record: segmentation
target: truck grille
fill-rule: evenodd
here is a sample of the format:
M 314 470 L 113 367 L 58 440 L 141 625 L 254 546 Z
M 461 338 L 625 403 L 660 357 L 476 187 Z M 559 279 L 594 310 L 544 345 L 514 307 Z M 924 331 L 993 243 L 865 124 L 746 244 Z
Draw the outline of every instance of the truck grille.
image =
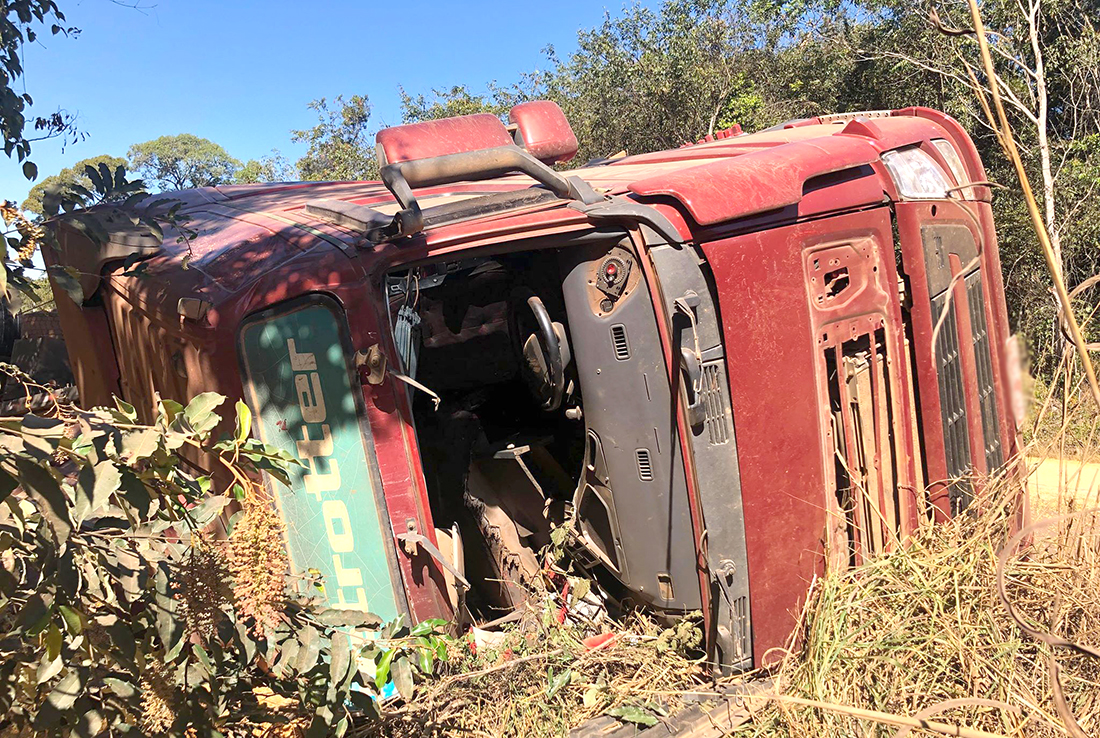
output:
M 987 470 L 992 473 L 1004 464 L 1003 449 L 999 431 L 999 419 L 993 377 L 990 339 L 987 326 L 982 280 L 980 270 L 973 273 L 966 278 L 966 288 L 975 356 L 980 407 L 982 418 L 984 451 Z
M 970 485 L 963 477 L 969 473 L 971 466 L 969 439 L 955 306 L 953 301 L 948 300 L 951 291 L 945 291 L 931 300 L 933 325 L 937 322 L 946 304 L 947 314 L 936 340 L 935 351 L 945 448 L 947 472 L 952 479 L 950 490 L 952 511 L 957 512 L 967 507 L 971 497 Z
M 750 645 L 748 597 L 739 597 L 734 600 L 733 617 L 735 631 L 732 634 L 735 646 L 740 649 L 736 661 L 751 657 L 751 643 Z

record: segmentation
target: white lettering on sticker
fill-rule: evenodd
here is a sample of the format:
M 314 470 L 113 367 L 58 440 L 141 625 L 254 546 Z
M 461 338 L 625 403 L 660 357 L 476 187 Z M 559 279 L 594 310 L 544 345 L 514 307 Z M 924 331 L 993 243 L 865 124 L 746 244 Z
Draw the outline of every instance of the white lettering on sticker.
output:
M 316 371 L 308 374 L 297 374 L 294 378 L 295 387 L 303 420 L 308 423 L 319 423 L 326 419 L 327 413 L 321 387 L 319 375 Z
M 313 495 L 319 500 L 322 493 L 340 490 L 341 482 L 338 462 L 332 456 L 334 448 L 331 438 L 330 427 L 326 424 L 321 424 L 322 439 L 316 440 L 309 439 L 309 427 L 303 427 L 303 440 L 296 442 L 299 458 L 306 463 L 309 471 L 303 475 L 303 480 L 307 493 Z M 326 459 L 329 470 L 327 473 L 321 473 L 315 460 L 321 458 Z
M 294 339 L 288 339 L 287 343 L 292 371 L 298 372 L 303 371 L 316 371 L 317 367 L 315 356 L 313 353 L 297 353 Z
M 298 352 L 294 339 L 288 339 L 287 346 L 296 394 L 303 422 L 307 424 L 320 424 L 321 439 L 311 438 L 309 425 L 303 427 L 302 440 L 296 441 L 297 454 L 309 469 L 302 477 L 306 492 L 320 501 L 328 543 L 332 551 L 338 607 L 367 609 L 367 604 L 362 572 L 358 567 L 344 568 L 340 555 L 354 552 L 354 535 L 347 506 L 342 500 L 322 499 L 322 494 L 339 491 L 341 484 L 339 465 L 333 456 L 334 450 L 330 427 L 326 422 L 327 411 L 315 355 L 311 352 Z M 347 600 L 345 590 L 353 590 L 354 600 Z
M 335 500 L 328 500 L 322 503 L 322 514 L 324 518 L 327 536 L 332 549 L 336 553 L 346 553 L 352 551 L 354 546 L 350 517 L 343 501 Z M 339 526 L 339 532 L 336 527 L 337 522 Z

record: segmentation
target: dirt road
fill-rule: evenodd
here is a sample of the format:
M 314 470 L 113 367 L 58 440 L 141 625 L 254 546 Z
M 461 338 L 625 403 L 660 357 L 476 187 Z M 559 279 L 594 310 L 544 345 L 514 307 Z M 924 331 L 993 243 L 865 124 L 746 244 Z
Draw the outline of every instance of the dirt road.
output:
M 1082 463 L 1076 460 L 1040 459 L 1028 458 L 1028 468 L 1032 470 L 1028 482 L 1033 504 L 1033 517 L 1041 517 L 1044 512 L 1048 513 L 1057 509 L 1060 489 L 1064 500 L 1072 495 L 1075 509 L 1100 505 L 1100 463 Z

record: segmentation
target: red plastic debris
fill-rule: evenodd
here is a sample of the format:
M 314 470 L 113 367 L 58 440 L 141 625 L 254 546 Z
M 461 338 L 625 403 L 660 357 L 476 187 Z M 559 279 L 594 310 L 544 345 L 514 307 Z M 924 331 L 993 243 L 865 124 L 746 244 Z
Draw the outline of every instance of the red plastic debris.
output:
M 618 638 L 618 634 L 614 633 L 604 633 L 583 639 L 582 643 L 587 650 L 596 650 L 607 647 Z
M 568 610 L 568 596 L 570 588 L 570 583 L 568 579 L 566 579 L 561 594 L 562 604 L 557 614 L 557 624 L 563 624 Z

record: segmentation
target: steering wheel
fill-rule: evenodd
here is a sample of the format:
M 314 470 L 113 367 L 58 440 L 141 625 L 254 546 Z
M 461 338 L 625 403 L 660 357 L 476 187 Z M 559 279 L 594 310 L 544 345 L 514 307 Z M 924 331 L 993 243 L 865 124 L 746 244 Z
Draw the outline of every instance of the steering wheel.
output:
M 558 409 L 561 405 L 565 388 L 565 378 L 563 348 L 564 336 L 560 335 L 542 301 L 539 297 L 533 295 L 527 298 L 527 306 L 531 311 L 538 329 L 537 333 L 530 336 L 523 347 L 523 354 L 531 374 L 538 378 L 542 387 L 534 388 L 539 396 L 543 410 L 550 411 Z

